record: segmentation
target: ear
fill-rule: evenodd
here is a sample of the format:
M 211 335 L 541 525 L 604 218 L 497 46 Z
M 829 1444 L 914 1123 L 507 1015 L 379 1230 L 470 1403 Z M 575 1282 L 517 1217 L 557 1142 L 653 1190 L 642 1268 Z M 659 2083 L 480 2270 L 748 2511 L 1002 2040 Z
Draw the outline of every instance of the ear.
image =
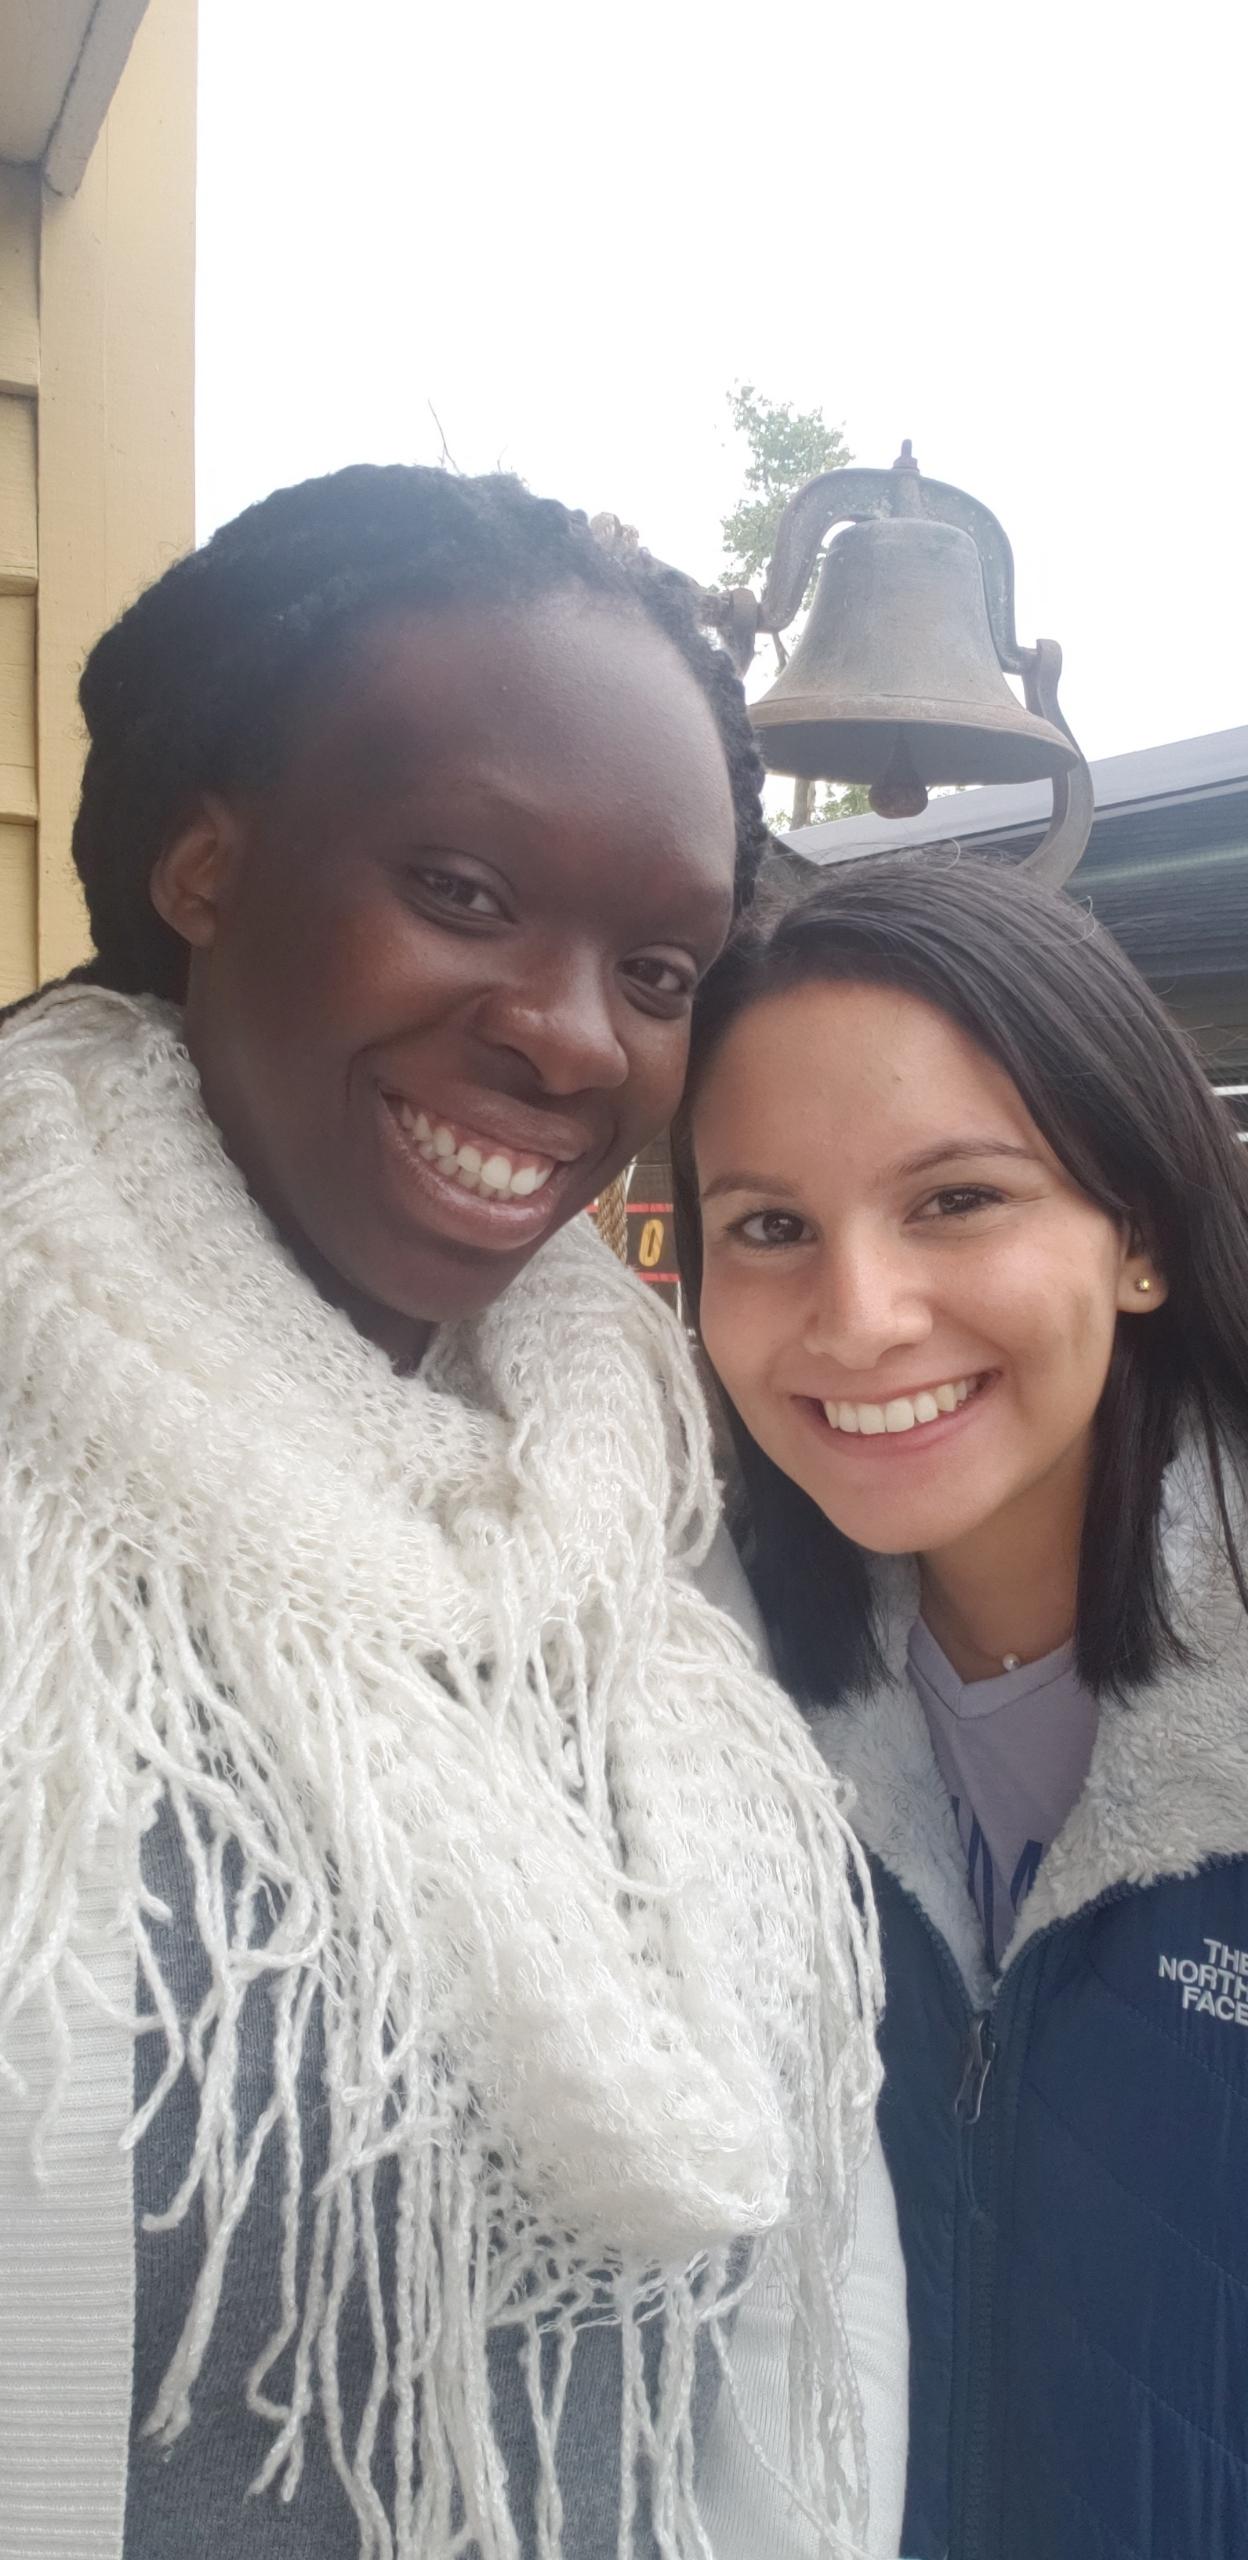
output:
M 1120 1314 L 1147 1315 L 1165 1303 L 1169 1285 L 1154 1259 L 1135 1239 L 1124 1253 L 1118 1281 L 1117 1304 Z
M 194 950 L 207 950 L 215 943 L 223 906 L 227 904 L 242 848 L 242 828 L 228 803 L 209 795 L 160 854 L 149 879 L 151 900 L 163 920 Z

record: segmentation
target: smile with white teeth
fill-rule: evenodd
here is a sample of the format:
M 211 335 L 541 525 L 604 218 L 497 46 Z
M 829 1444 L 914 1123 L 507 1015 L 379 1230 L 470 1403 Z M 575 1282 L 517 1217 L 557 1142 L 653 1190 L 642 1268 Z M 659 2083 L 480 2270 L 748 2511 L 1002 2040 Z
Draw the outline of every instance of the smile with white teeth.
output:
M 981 1374 L 944 1383 L 910 1397 L 897 1397 L 883 1403 L 824 1402 L 823 1411 L 832 1429 L 850 1435 L 874 1436 L 906 1433 L 933 1422 L 961 1407 L 985 1383 Z
M 498 1197 L 527 1198 L 545 1186 L 555 1168 L 552 1159 L 533 1156 L 516 1157 L 484 1140 L 480 1145 L 470 1138 L 462 1138 L 447 1124 L 434 1120 L 396 1095 L 391 1102 L 401 1125 L 421 1156 L 465 1191 Z

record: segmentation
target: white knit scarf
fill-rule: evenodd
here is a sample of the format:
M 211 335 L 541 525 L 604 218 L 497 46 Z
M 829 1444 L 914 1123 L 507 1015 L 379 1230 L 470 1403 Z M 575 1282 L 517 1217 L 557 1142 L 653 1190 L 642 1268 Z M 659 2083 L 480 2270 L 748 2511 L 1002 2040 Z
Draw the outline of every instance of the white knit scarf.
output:
M 853 2187 L 875 2096 L 876 1943 L 837 1795 L 796 1717 L 690 1579 L 716 1515 L 705 1425 L 680 1330 L 578 1222 L 550 1244 L 485 1317 L 441 1332 L 417 1379 L 405 1379 L 312 1289 L 253 1202 L 206 1114 L 174 1013 L 152 1002 L 63 989 L 13 1020 L 0 1041 L 0 2037 L 42 2003 L 53 2052 L 66 2054 L 87 1903 L 106 1875 L 166 2044 L 160 2082 L 129 2134 L 141 2139 L 190 2055 L 199 2083 L 198 2144 L 170 2218 L 201 2200 L 208 2236 L 194 2301 L 150 2421 L 169 2438 L 187 2426 L 232 2244 L 266 2143 L 282 2148 L 286 2202 L 282 2322 L 245 2388 L 274 2431 L 261 2482 L 295 2492 L 305 2429 L 325 2425 L 366 2553 L 511 2560 L 519 2545 L 490 2414 L 486 2338 L 501 2323 L 521 2335 L 539 2453 L 538 2549 L 562 2552 L 556 2440 L 576 2320 L 592 2306 L 623 2324 L 620 2551 L 630 2549 L 636 2477 L 648 2475 L 658 2546 L 674 2560 L 708 2551 L 695 2503 L 691 2408 L 698 2332 L 722 2344 L 742 2241 L 771 2236 L 793 2296 L 795 2472 L 827 2552 L 850 2548 L 862 2521 L 862 2439 L 839 2313 Z M 166 1799 L 185 1839 L 212 1987 L 195 2022 L 178 2019 L 155 1958 L 139 1845 Z M 336 2321 L 355 2274 L 381 2299 L 375 2172 L 389 2158 L 399 2181 L 393 2315 L 374 2318 L 376 2370 L 356 2442 L 345 2441 L 334 2379 Z M 271 1981 L 275 2032 L 272 2090 L 252 2140 L 235 2140 L 238 2015 L 258 1969 Z M 304 2193 L 296 2075 L 315 2011 L 324 2018 L 330 2170 L 317 2194 Z M 657 2396 L 643 2373 L 640 2321 L 659 2311 L 666 2327 Z M 398 2477 L 392 2541 L 374 2482 L 387 2427 Z M 275 2401 L 271 2368 L 293 2347 L 293 2386 Z

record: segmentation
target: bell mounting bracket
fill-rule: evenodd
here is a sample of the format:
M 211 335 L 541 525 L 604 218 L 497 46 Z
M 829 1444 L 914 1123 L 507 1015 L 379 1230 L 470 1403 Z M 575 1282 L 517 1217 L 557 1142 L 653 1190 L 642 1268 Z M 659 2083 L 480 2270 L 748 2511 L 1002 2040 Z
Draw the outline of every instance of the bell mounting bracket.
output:
M 1027 709 L 1055 725 L 1069 740 L 1079 759 L 1071 770 L 1054 779 L 1052 817 L 1042 841 L 1020 867 L 1058 887 L 1072 874 L 1086 847 L 1094 810 L 1092 775 L 1057 700 L 1063 653 L 1055 640 L 1044 638 L 1028 649 L 1019 642 L 1015 622 L 1013 554 L 1005 530 L 989 508 L 961 488 L 922 476 L 907 440 L 891 469 L 847 467 L 817 475 L 790 500 L 780 521 L 761 599 L 745 588 L 705 594 L 707 613 L 742 673 L 749 666 L 759 634 L 780 635 L 800 612 L 826 536 L 837 524 L 916 516 L 952 526 L 971 537 L 979 557 L 990 630 L 1001 669 L 1021 679 Z

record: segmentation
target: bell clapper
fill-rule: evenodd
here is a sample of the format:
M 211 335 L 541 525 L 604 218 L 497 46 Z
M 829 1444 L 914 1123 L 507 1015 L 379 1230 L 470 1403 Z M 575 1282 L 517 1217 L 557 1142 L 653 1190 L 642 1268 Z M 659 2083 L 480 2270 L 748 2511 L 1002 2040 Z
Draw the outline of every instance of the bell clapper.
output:
M 908 750 L 904 731 L 899 730 L 886 769 L 878 781 L 871 786 L 869 797 L 871 807 L 880 816 L 896 819 L 921 814 L 928 804 L 928 792 L 914 765 Z

